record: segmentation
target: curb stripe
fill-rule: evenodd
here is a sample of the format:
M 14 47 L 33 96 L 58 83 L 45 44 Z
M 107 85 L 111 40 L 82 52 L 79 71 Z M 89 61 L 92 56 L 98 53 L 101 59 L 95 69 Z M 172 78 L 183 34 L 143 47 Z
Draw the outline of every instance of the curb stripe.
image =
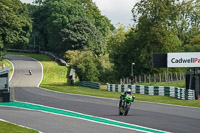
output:
M 0 103 L 0 106 L 14 107 L 19 108 L 31 110 L 41 111 L 44 112 L 51 113 L 55 114 L 60 115 L 71 117 L 85 120 L 90 121 L 107 125 L 109 125 L 117 127 L 129 129 L 134 130 L 145 132 L 152 133 L 167 133 L 167 132 L 159 130 L 148 128 L 140 126 L 127 123 L 122 122 L 109 119 L 98 117 L 93 116 L 79 113 L 71 111 L 59 109 L 45 106 L 34 104 L 27 103 L 21 102 L 12 102 L 8 103 Z

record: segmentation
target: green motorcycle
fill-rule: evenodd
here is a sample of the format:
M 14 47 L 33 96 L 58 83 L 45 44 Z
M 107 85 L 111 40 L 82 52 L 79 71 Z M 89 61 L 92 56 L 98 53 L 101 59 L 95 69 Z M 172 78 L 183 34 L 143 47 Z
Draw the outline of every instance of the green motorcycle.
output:
M 134 100 L 135 97 L 131 96 L 133 95 L 128 94 L 124 97 L 126 98 L 123 98 L 121 104 L 119 108 L 119 115 L 123 115 L 126 116 L 127 115 L 130 108 L 131 104 Z

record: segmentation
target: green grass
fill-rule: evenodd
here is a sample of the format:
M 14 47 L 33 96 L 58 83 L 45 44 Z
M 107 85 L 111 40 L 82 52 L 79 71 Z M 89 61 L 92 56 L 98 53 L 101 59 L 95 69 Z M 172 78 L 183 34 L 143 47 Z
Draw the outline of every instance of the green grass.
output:
M 30 129 L 29 129 L 22 127 L 12 124 L 6 122 L 0 121 L 0 132 L 3 133 L 38 133 L 38 131 Z
M 61 66 L 56 62 L 51 60 L 51 58 L 45 55 L 37 54 L 20 53 L 12 52 L 7 53 L 10 54 L 14 54 L 27 56 L 35 59 L 41 62 L 43 66 L 43 80 L 41 84 L 40 83 L 40 87 L 42 87 L 46 88 L 46 86 L 51 86 L 52 84 L 52 86 L 56 85 L 60 86 L 58 85 L 66 86 L 67 84 L 67 80 L 66 75 L 67 77 L 68 68 L 65 66 Z
M 93 96 L 111 98 L 119 99 L 120 93 L 121 92 L 109 92 L 106 90 L 106 86 L 104 84 L 99 90 L 76 86 L 68 86 L 67 83 L 66 75 L 69 70 L 66 66 L 59 66 L 56 62 L 52 61 L 49 57 L 43 55 L 33 54 L 29 54 L 19 53 L 22 55 L 28 56 L 36 59 L 40 61 L 43 65 L 44 73 L 44 77 L 40 87 L 45 88 L 51 90 L 67 93 L 77 94 Z M 163 96 L 153 96 L 138 94 L 134 94 L 136 97 L 136 101 L 143 101 L 161 103 L 171 104 L 187 106 L 196 107 L 200 107 L 200 100 L 180 100 L 175 98 Z M 180 86 L 184 84 L 184 81 L 176 81 L 178 82 L 160 83 L 153 83 L 145 84 L 143 85 L 160 86 L 171 86 L 182 87 Z M 17 53 L 16 53 L 14 54 L 19 54 Z
M 175 81 L 167 82 L 158 82 L 144 83 L 140 83 L 140 85 L 153 86 L 173 86 L 183 88 L 185 88 L 185 81 L 183 80 L 179 81 Z
M 3 64 L 5 64 L 5 67 L 11 66 L 12 65 L 8 60 L 4 59 L 1 61 L 0 62 L 0 69 L 4 68 L 3 67 Z M 11 76 L 13 69 L 13 67 L 11 67 L 9 71 L 9 76 Z

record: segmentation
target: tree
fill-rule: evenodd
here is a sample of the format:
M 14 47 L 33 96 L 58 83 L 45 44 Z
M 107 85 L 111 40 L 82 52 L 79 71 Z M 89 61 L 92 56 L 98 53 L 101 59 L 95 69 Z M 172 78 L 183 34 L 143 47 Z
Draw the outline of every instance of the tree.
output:
M 83 48 L 85 49 L 81 51 L 77 50 L 68 50 L 65 54 L 65 59 L 67 59 L 69 64 L 75 69 L 78 76 L 81 81 L 85 80 L 88 81 L 94 81 L 109 82 L 114 80 L 113 76 L 115 74 L 113 73 L 112 72 L 112 66 L 110 62 L 109 57 L 107 54 L 105 55 L 96 56 L 93 52 L 93 51 Z
M 1 0 L 0 3 L 0 50 L 1 52 L 10 47 L 20 43 L 20 44 L 24 44 L 28 43 L 31 30 L 32 26 L 32 22 L 29 16 L 28 15 L 27 9 L 25 7 L 19 0 Z
M 125 46 L 125 41 L 127 40 L 127 36 L 131 31 L 130 26 L 127 31 L 126 28 L 126 27 L 119 23 L 118 24 L 118 28 L 114 30 L 113 31 L 107 38 L 107 40 L 108 46 L 107 46 L 109 54 L 111 61 L 114 65 L 113 67 L 115 76 L 115 78 L 119 79 L 125 75 L 127 75 L 128 71 L 125 71 L 128 69 L 124 69 L 124 66 L 126 63 L 125 64 L 123 63 L 127 61 L 127 58 L 123 56 L 130 54 L 125 51 L 126 47 L 128 51 L 128 47 Z M 120 74 L 119 72 L 120 70 Z
M 70 50 L 66 52 L 66 58 L 68 58 L 71 64 L 76 71 L 77 74 L 81 82 L 82 81 L 99 81 L 99 73 L 100 75 L 98 68 L 99 63 L 98 58 L 94 55 L 92 51 L 70 51 Z
M 87 47 L 91 50 L 97 55 L 99 55 L 105 52 L 105 44 L 106 44 L 105 40 L 103 36 L 89 20 L 80 18 L 67 25 L 66 28 L 62 29 L 61 33 L 62 39 L 63 41 L 61 46 L 60 44 L 60 50 L 58 51 L 62 51 L 65 52 L 66 50 L 75 49 L 83 49 L 83 47 Z
M 185 45 L 184 46 L 184 51 L 187 52 L 200 52 L 200 34 L 197 35 L 190 39 L 189 44 Z
M 181 42 L 176 34 L 174 30 L 171 26 L 174 22 L 176 19 L 177 15 L 177 11 L 175 10 L 176 6 L 175 0 L 170 1 L 166 0 L 144 0 L 139 2 L 138 2 L 133 9 L 133 13 L 134 19 L 137 24 L 135 28 L 135 43 L 132 43 L 132 47 L 139 48 L 136 52 L 138 56 L 136 57 L 140 59 L 138 63 L 138 64 L 142 64 L 140 70 L 142 71 L 149 72 L 153 72 L 152 65 L 152 54 L 155 53 L 164 53 L 168 52 L 179 51 L 180 50 Z M 137 19 L 136 14 L 140 15 Z
M 110 23 L 110 20 L 106 17 L 102 15 L 101 16 L 101 12 L 98 8 L 94 2 L 91 1 L 93 0 L 79 0 L 80 6 L 81 4 L 84 9 L 86 13 L 88 18 L 103 35 L 103 36 L 107 36 L 111 31 L 112 30 L 114 30 L 114 26 Z
M 60 34 L 61 30 L 78 18 L 83 18 L 86 16 L 84 11 L 82 7 L 76 3 L 73 3 L 73 1 L 65 0 L 47 0 L 43 2 L 41 6 L 38 7 L 38 10 L 33 13 L 34 19 L 34 25 L 33 29 L 35 32 L 39 32 L 40 36 L 42 36 L 42 38 L 40 41 L 42 45 L 41 47 L 46 50 L 49 51 L 55 52 L 59 54 L 59 51 L 55 51 L 57 50 L 55 49 L 58 45 L 59 48 L 62 41 L 62 37 Z
M 200 7 L 199 9 L 200 2 L 197 0 L 193 0 L 185 1 L 185 0 L 178 3 L 177 3 L 176 7 L 177 12 L 176 19 L 173 24 L 173 26 L 172 28 L 176 30 L 176 33 L 179 38 L 183 43 L 183 45 L 185 45 L 189 43 L 190 38 L 198 34 L 199 32 L 200 24 L 199 26 L 200 18 Z
M 38 6 L 38 10 L 33 13 L 34 19 L 34 26 L 33 31 L 39 33 L 37 39 L 40 35 L 43 38 L 38 42 L 43 45 L 41 47 L 46 50 L 52 51 L 61 56 L 65 53 L 66 50 L 73 49 L 82 49 L 85 45 L 91 49 L 97 55 L 104 52 L 104 46 L 106 43 L 104 38 L 110 31 L 111 26 L 110 22 L 106 17 L 102 16 L 99 10 L 94 3 L 90 0 L 49 0 L 41 1 L 35 1 L 40 2 L 40 6 Z

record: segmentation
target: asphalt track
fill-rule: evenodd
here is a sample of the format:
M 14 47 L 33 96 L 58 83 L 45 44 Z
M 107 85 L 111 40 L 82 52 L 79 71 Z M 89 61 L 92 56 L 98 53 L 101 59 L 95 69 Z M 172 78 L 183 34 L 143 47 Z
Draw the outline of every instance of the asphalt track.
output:
M 159 104 L 142 102 L 135 102 L 132 107 L 128 115 L 129 116 L 119 116 L 117 108 L 118 101 L 116 100 L 91 97 L 76 95 L 57 93 L 38 88 L 36 87 L 40 81 L 41 77 L 41 67 L 39 63 L 30 58 L 25 57 L 21 56 L 10 56 L 12 55 L 6 57 L 14 64 L 15 68 L 15 72 L 11 81 L 11 83 L 15 88 L 15 96 L 17 101 L 29 102 L 57 108 L 69 110 L 82 113 L 105 118 L 111 119 L 124 122 L 143 126 L 156 129 L 177 133 L 198 133 L 200 130 L 199 122 L 200 124 L 200 108 L 192 108 Z M 93 128 L 95 127 L 97 133 L 104 131 L 101 129 L 107 129 L 103 132 L 134 132 L 130 130 L 104 125 L 76 119 L 71 120 L 62 117 L 66 121 L 60 123 L 56 121 L 54 121 L 58 118 L 52 119 L 54 124 L 59 123 L 59 126 L 63 127 L 58 129 L 62 130 L 66 129 L 70 132 L 93 132 L 91 126 L 90 130 L 86 127 L 92 124 L 96 125 Z M 53 117 L 59 117 L 61 116 L 54 116 L 40 112 L 39 118 L 34 116 L 34 111 L 30 111 L 30 119 L 41 121 Z M 76 125 L 80 125 L 77 121 L 86 124 L 83 128 L 80 127 L 81 130 L 77 129 L 77 126 L 74 128 L 66 127 L 66 124 L 61 124 L 64 123 L 70 123 L 71 121 L 75 121 Z M 51 127 L 53 126 L 43 126 L 42 130 L 41 128 L 32 127 L 33 123 L 32 123 L 27 126 L 41 131 L 46 132 L 43 128 Z M 27 75 L 28 70 L 31 66 L 32 68 L 33 75 Z M 3 108 L 7 112 L 9 109 L 13 115 L 11 108 L 0 107 L 1 113 Z M 4 115 L 0 113 L 0 118 L 7 120 L 8 118 Z M 24 123 L 28 123 L 28 120 L 24 120 Z M 8 120 L 12 120 L 13 116 Z M 36 125 L 40 122 L 35 122 Z M 58 127 L 56 124 L 54 128 Z M 16 116 L 17 118 L 20 114 Z M 38 111 L 35 114 L 39 113 Z M 51 122 L 50 120 L 47 122 Z M 49 125 L 53 125 L 52 123 Z

